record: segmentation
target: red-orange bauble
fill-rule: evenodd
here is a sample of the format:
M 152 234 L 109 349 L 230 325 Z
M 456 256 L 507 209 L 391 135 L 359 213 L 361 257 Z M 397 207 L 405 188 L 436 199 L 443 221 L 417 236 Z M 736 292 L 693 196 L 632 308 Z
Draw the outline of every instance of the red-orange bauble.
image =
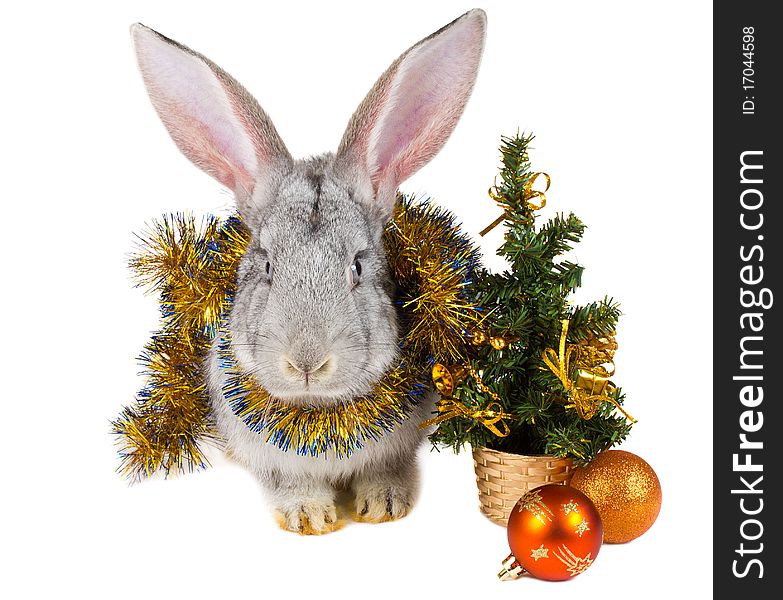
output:
M 603 528 L 599 514 L 592 502 L 585 494 L 569 486 L 561 485 L 547 485 L 531 490 L 519 499 L 512 511 L 507 524 L 508 541 L 512 554 L 504 563 L 505 570 L 500 573 L 501 578 L 514 577 L 524 570 L 538 578 L 551 581 L 557 581 L 569 579 L 581 573 L 589 567 L 597 557 L 603 538 Z

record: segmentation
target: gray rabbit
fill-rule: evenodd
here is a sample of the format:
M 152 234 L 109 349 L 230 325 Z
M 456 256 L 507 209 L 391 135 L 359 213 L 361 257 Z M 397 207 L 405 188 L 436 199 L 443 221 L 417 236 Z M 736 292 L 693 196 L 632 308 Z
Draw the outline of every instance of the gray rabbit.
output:
M 237 364 L 273 396 L 294 404 L 327 407 L 367 395 L 399 356 L 398 323 L 381 235 L 393 212 L 397 186 L 435 156 L 455 127 L 473 88 L 484 45 L 486 15 L 476 8 L 409 48 L 382 74 L 351 118 L 337 151 L 304 160 L 293 160 L 267 114 L 240 84 L 208 59 L 140 24 L 131 27 L 141 73 L 154 107 L 180 150 L 195 164 L 234 192 L 238 211 L 252 236 L 237 274 L 237 289 L 226 325 Z M 409 418 L 388 433 L 347 456 L 303 456 L 267 443 L 234 413 L 224 395 L 225 370 L 221 366 L 218 335 L 208 358 L 208 383 L 213 415 L 228 452 L 259 477 L 285 528 L 305 533 L 324 533 L 340 527 L 335 504 L 338 489 L 347 488 L 353 492 L 357 519 L 375 522 L 404 517 L 411 509 L 417 490 L 416 452 L 425 434 L 417 426 L 432 415 L 434 397 L 417 404 Z

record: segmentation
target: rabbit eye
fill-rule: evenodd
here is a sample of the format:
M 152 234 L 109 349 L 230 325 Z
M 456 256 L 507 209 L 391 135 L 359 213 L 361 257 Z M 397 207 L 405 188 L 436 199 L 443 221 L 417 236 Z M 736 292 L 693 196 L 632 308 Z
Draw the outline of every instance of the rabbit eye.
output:
M 362 269 L 360 261 L 356 257 L 350 267 L 350 274 L 352 287 L 358 285 L 361 279 Z
M 265 265 L 265 269 L 266 277 L 267 281 L 271 282 L 273 269 L 272 271 L 271 261 L 267 260 Z

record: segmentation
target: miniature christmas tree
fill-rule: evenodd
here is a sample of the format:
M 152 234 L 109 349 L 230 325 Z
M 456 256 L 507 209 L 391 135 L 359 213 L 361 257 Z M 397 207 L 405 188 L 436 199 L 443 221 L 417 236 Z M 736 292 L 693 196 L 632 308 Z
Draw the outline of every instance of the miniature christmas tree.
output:
M 478 329 L 472 332 L 474 351 L 465 365 L 437 365 L 446 375 L 448 386 L 439 385 L 443 398 L 439 405 L 440 415 L 431 421 L 440 424 L 431 437 L 433 443 L 451 446 L 458 451 L 464 444 L 520 454 L 547 454 L 570 457 L 578 464 L 586 463 L 599 452 L 625 439 L 633 421 L 621 408 L 625 395 L 608 380 L 613 371 L 614 335 L 620 312 L 618 304 L 609 298 L 578 307 L 567 299 L 581 283 L 583 266 L 562 258 L 582 236 L 586 226 L 573 214 L 559 214 L 537 228 L 536 212 L 546 202 L 543 192 L 535 191 L 536 179 L 549 177 L 532 171 L 527 151 L 533 136 L 518 135 L 501 139 L 502 169 L 490 193 L 504 211 L 502 218 L 506 226 L 505 238 L 497 253 L 507 259 L 511 269 L 501 273 L 480 270 L 472 287 L 473 303 L 483 309 L 485 315 Z

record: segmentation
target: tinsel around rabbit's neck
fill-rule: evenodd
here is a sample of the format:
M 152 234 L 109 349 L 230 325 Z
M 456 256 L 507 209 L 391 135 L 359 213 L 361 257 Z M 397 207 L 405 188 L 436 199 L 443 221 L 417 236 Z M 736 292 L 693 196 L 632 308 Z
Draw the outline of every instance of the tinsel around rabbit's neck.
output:
M 403 336 L 400 341 L 402 360 L 382 378 L 372 393 L 344 407 L 294 409 L 272 398 L 240 372 L 231 375 L 224 393 L 236 414 L 253 430 L 259 433 L 259 443 L 270 443 L 314 457 L 329 451 L 344 458 L 365 443 L 374 440 L 410 416 L 410 408 L 422 391 L 432 362 L 455 362 L 462 359 L 468 331 L 480 319 L 480 311 L 470 300 L 468 288 L 479 265 L 479 252 L 457 226 L 453 216 L 429 203 L 400 196 L 393 217 L 383 235 L 391 275 L 397 286 Z M 207 466 L 200 444 L 216 439 L 202 364 L 231 304 L 235 289 L 237 268 L 249 241 L 249 232 L 236 216 L 223 221 L 210 215 L 199 228 L 194 218 L 180 214 L 165 216 L 140 237 L 140 249 L 130 262 L 138 283 L 159 294 L 162 317 L 161 329 L 154 334 L 139 358 L 148 380 L 134 404 L 125 408 L 112 425 L 120 447 L 120 472 L 136 480 L 158 471 L 187 471 Z M 230 344 L 225 344 L 224 362 L 231 371 Z
M 251 430 L 262 436 L 263 442 L 275 445 L 285 451 L 292 451 L 304 456 L 332 455 L 340 459 L 349 457 L 355 450 L 393 430 L 397 425 L 409 418 L 412 407 L 426 390 L 427 366 L 405 356 L 383 376 L 370 394 L 331 406 L 319 406 L 292 404 L 271 396 L 252 376 L 242 372 L 231 346 L 231 335 L 224 329 L 221 333 L 218 352 L 224 380 L 222 391 L 232 410 Z

